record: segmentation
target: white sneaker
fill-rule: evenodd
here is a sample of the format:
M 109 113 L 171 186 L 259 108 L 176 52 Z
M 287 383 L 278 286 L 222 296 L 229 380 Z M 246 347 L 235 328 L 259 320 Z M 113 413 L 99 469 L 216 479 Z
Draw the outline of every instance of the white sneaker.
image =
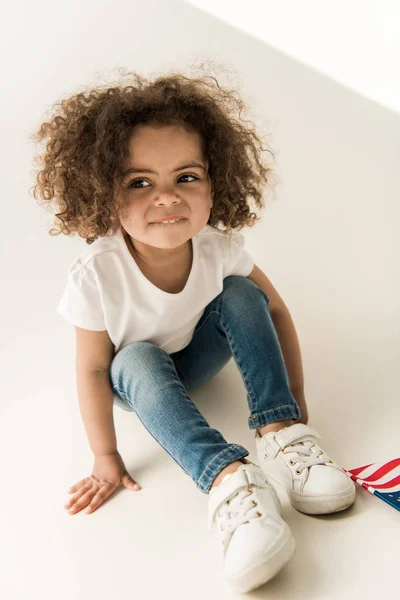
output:
M 257 453 L 263 471 L 272 482 L 281 484 L 285 489 L 294 508 L 305 514 L 327 514 L 344 510 L 354 503 L 356 492 L 356 486 L 347 473 L 324 452 L 315 440 L 322 438 L 314 429 L 298 422 L 277 432 L 269 432 L 262 437 L 256 428 L 255 434 Z
M 235 472 L 226 476 L 219 485 L 211 489 L 209 493 L 208 518 L 208 527 L 211 532 L 215 523 L 223 549 L 223 565 L 225 578 L 240 592 L 246 592 L 254 589 L 270 580 L 290 559 L 294 553 L 296 546 L 294 537 L 288 525 L 281 517 L 281 504 L 275 489 L 266 479 L 265 475 L 259 466 L 246 459 L 246 463 Z

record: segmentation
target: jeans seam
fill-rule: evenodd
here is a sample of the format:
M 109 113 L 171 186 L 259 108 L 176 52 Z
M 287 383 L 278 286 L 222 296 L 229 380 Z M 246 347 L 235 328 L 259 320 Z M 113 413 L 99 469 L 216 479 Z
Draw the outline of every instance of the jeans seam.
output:
M 242 367 L 240 363 L 240 359 L 236 357 L 235 346 L 234 348 L 234 343 L 230 335 L 229 329 L 223 324 L 222 319 L 222 315 L 220 321 L 231 349 L 234 360 L 239 370 L 242 374 L 248 396 L 251 401 L 251 406 L 249 406 L 250 412 L 251 412 L 256 404 L 256 398 L 253 396 L 252 391 L 247 378 L 247 374 Z
M 203 327 L 207 322 L 212 314 L 219 314 L 220 316 L 220 312 L 217 310 L 214 310 L 210 311 L 206 318 L 201 325 L 197 331 L 196 330 L 193 337 L 197 335 L 197 334 Z
M 119 401 L 125 403 L 130 407 L 131 407 L 134 412 L 135 410 L 133 406 L 128 400 L 125 393 L 120 390 L 118 386 L 114 385 L 113 384 L 113 389 L 118 392 L 118 393 L 122 398 L 123 399 Z
M 283 406 L 272 408 L 274 409 L 267 409 L 255 414 L 251 416 L 250 417 L 250 421 L 253 420 L 255 420 L 258 416 L 270 413 L 273 413 L 277 411 L 289 408 L 289 409 L 294 408 L 295 408 L 294 405 L 281 405 Z
M 295 421 L 300 417 L 300 413 L 299 409 L 291 405 L 287 405 L 288 410 L 284 410 L 283 411 L 284 407 L 280 407 L 276 409 L 262 411 L 257 413 L 248 418 L 248 424 L 251 431 L 259 427 L 262 427 L 271 423 L 282 420 L 291 419 Z M 278 411 L 274 415 L 273 421 L 269 420 L 269 413 L 274 413 L 274 411 Z
M 182 468 L 185 473 L 189 476 L 191 476 L 189 472 L 184 468 L 182 464 L 178 462 L 178 461 L 168 450 L 162 443 L 162 442 L 157 439 L 152 431 L 151 432 L 140 417 L 140 416 L 136 411 L 136 414 L 143 425 L 148 432 L 152 437 L 165 451 L 174 461 L 180 468 Z

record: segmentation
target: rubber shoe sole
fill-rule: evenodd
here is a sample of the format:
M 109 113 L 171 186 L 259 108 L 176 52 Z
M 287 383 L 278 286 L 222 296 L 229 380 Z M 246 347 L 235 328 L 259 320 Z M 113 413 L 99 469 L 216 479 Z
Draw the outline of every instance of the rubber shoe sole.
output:
M 299 497 L 295 492 L 291 491 L 289 495 L 292 506 L 299 511 L 305 514 L 312 514 L 316 515 L 321 514 L 328 514 L 343 511 L 350 507 L 355 502 L 356 489 L 353 485 L 348 494 L 339 493 L 334 496 L 324 497 L 323 495 L 319 497 L 313 496 L 308 497 L 303 495 Z

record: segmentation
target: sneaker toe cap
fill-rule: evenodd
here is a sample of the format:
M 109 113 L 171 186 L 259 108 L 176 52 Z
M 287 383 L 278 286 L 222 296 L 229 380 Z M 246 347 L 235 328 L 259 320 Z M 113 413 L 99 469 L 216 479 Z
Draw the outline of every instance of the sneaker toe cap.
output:
M 284 529 L 284 522 L 278 522 L 272 517 L 256 523 L 255 521 L 241 525 L 234 533 L 230 541 L 224 558 L 225 572 L 227 575 L 232 574 L 237 574 L 240 570 L 248 568 L 249 565 L 260 562 L 263 557 L 267 558 L 276 545 Z
M 328 495 L 345 494 L 355 488 L 354 484 L 344 471 L 338 469 L 338 468 L 327 465 L 315 465 L 310 468 L 309 475 L 304 487 L 303 492 L 308 495 Z

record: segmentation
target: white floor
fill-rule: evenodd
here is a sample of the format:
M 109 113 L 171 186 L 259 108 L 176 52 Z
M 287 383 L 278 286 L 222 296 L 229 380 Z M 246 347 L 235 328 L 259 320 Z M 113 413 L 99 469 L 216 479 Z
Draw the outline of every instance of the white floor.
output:
M 32 598 L 89 599 L 106 600 L 111 597 L 170 598 L 237 598 L 222 575 L 220 549 L 216 536 L 207 531 L 207 496 L 198 491 L 191 480 L 151 437 L 134 414 L 128 414 L 115 407 L 115 420 L 120 450 L 129 471 L 143 487 L 138 493 L 121 488 L 93 514 L 68 515 L 63 508 L 67 487 L 91 473 L 91 458 L 78 416 L 71 375 L 60 382 L 58 392 L 50 398 L 47 389 L 56 386 L 41 367 L 42 389 L 32 389 L 28 402 L 7 407 L 4 420 L 11 428 L 2 435 L 3 476 L 1 521 L 4 571 L 1 585 L 6 590 L 2 597 L 8 600 Z M 298 548 L 291 560 L 274 579 L 250 595 L 255 598 L 300 599 L 374 598 L 382 585 L 390 590 L 395 588 L 400 516 L 397 511 L 358 487 L 355 506 L 341 513 L 317 517 L 301 514 L 291 507 L 284 492 L 278 490 L 282 503 L 282 515 L 293 531 Z M 354 404 L 347 424 L 342 417 L 345 395 L 326 391 L 310 395 L 310 425 L 323 435 L 322 447 L 345 468 L 359 466 L 370 460 L 394 456 L 398 426 L 364 403 L 354 390 L 346 395 L 346 401 Z M 213 381 L 192 392 L 192 398 L 210 423 L 222 431 L 226 439 L 242 444 L 250 450 L 250 459 L 256 461 L 253 433 L 247 429 L 247 403 L 239 372 L 232 360 Z
M 269 201 L 261 223 L 245 233 L 248 250 L 285 300 L 296 327 L 301 346 L 310 424 L 322 435 L 321 447 L 346 469 L 400 457 L 399 426 L 400 287 L 398 274 L 399 256 L 400 187 L 398 173 L 400 117 L 271 48 L 182 3 L 138 3 L 134 6 L 104 6 L 96 12 L 95 7 L 69 2 L 62 19 L 50 15 L 44 0 L 39 1 L 22 24 L 18 4 L 7 31 L 15 31 L 8 53 L 19 64 L 9 63 L 7 92 L 13 91 L 2 124 L 3 207 L 2 256 L 1 433 L 0 551 L 1 555 L 0 597 L 6 600 L 108 600 L 116 598 L 165 599 L 230 599 L 236 597 L 222 576 L 220 546 L 207 529 L 207 498 L 145 430 L 135 415 L 114 408 L 119 449 L 128 469 L 144 488 L 137 493 L 121 488 L 93 514 L 68 515 L 63 507 L 69 486 L 90 474 L 93 460 L 79 413 L 75 384 L 75 342 L 73 328 L 55 314 L 71 261 L 86 247 L 83 240 L 47 235 L 51 225 L 30 195 L 33 148 L 25 140 L 54 100 L 93 80 L 95 74 L 121 65 L 142 72 L 167 69 L 186 65 L 202 54 L 232 65 L 239 72 L 255 112 L 275 129 L 271 142 L 278 155 L 278 173 L 283 182 L 274 202 Z M 272 581 L 248 596 L 280 600 L 362 600 L 385 596 L 395 597 L 398 590 L 400 512 L 358 487 L 355 505 L 348 511 L 316 518 L 296 512 L 281 493 L 283 516 L 294 533 L 298 548 L 290 562 Z M 193 399 L 211 425 L 218 428 L 229 441 L 245 445 L 256 462 L 253 432 L 247 428 L 248 410 L 244 385 L 233 360 L 211 381 L 191 394 Z M 150 39 L 152 52 L 142 52 Z

